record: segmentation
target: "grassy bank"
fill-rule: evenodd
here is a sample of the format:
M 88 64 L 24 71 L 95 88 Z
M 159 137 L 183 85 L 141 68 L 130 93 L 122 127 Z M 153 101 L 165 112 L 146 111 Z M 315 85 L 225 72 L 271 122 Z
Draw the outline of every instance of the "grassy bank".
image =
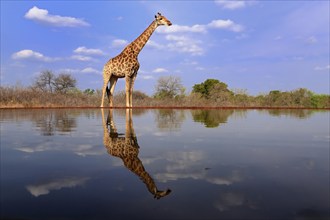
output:
M 289 92 L 285 92 L 273 91 L 266 95 L 250 96 L 245 94 L 221 93 L 214 97 L 206 98 L 194 93 L 187 95 L 181 95 L 173 98 L 161 97 L 151 97 L 139 91 L 134 92 L 133 97 L 133 106 L 140 108 L 144 107 L 151 108 L 208 108 L 301 108 L 330 109 L 330 96 L 314 94 L 304 89 L 300 89 Z M 40 108 L 63 107 L 100 107 L 101 91 L 88 92 L 84 92 L 77 89 L 64 93 L 52 92 L 44 92 L 28 87 L 0 87 L 0 108 Z M 125 93 L 121 91 L 115 94 L 114 99 L 115 107 L 125 107 Z

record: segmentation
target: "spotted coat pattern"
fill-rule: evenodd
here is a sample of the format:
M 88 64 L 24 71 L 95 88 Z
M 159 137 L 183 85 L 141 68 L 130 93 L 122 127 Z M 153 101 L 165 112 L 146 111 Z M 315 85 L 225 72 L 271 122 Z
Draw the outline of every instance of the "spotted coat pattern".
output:
M 136 136 L 134 130 L 132 120 L 132 110 L 127 108 L 126 113 L 126 134 L 122 135 L 118 133 L 115 124 L 113 120 L 113 114 L 111 109 L 109 110 L 106 122 L 104 116 L 104 111 L 102 108 L 102 114 L 104 133 L 103 143 L 106 148 L 108 153 L 113 156 L 120 158 L 123 162 L 126 168 L 138 176 L 139 176 L 146 186 L 149 192 L 155 196 L 153 197 L 158 199 L 167 195 L 172 191 L 169 189 L 162 191 L 158 189 L 153 179 L 145 169 L 142 162 L 138 157 L 139 151 L 139 147 Z
M 143 48 L 151 36 L 158 26 L 163 25 L 171 26 L 171 22 L 159 13 L 155 17 L 155 19 L 141 35 L 131 43 L 127 46 L 124 49 L 120 54 L 115 57 L 110 59 L 105 65 L 103 69 L 103 79 L 102 96 L 101 107 L 103 107 L 105 93 L 107 94 L 109 101 L 110 108 L 113 106 L 113 95 L 116 83 L 119 78 L 125 78 L 126 82 L 126 107 L 132 107 L 132 95 L 134 82 L 136 78 L 140 65 L 138 61 L 138 56 L 140 52 Z M 109 81 L 111 86 L 108 88 Z

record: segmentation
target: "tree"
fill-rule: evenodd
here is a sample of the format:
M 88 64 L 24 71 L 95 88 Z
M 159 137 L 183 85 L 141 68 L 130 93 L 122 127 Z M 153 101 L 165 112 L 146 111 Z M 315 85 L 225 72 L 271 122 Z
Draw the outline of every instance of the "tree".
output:
M 44 92 L 51 92 L 51 94 L 54 90 L 53 86 L 54 84 L 55 76 L 52 71 L 48 70 L 43 70 L 40 75 L 35 78 L 35 81 L 33 87 L 34 87 L 43 91 Z
M 268 95 L 270 103 L 268 104 L 272 105 L 276 103 L 280 97 L 281 96 L 281 92 L 278 90 L 273 90 L 271 91 L 270 91 Z
M 313 93 L 305 88 L 301 88 L 291 91 L 282 92 L 278 90 L 273 90 L 269 92 L 269 94 L 264 97 L 264 104 L 270 106 L 278 106 L 285 107 L 283 106 L 298 107 L 310 107 L 314 105 L 312 98 L 313 98 Z
M 174 76 L 167 76 L 163 77 L 160 77 L 157 82 L 157 84 L 155 88 L 156 92 L 154 96 L 157 98 L 174 98 L 182 94 L 185 90 L 182 84 L 180 77 Z
M 330 106 L 330 96 L 325 94 L 313 94 L 311 98 L 311 103 L 312 107 L 317 108 L 329 108 Z
M 61 73 L 63 74 L 59 74 L 59 76 L 55 78 L 53 85 L 54 85 L 56 91 L 62 93 L 66 93 L 71 89 L 75 88 L 76 84 L 76 79 L 74 78 L 69 74 Z
M 135 92 L 134 90 L 132 95 L 134 100 L 145 100 L 149 99 L 149 96 L 146 94 L 140 91 L 136 90 Z
M 309 107 L 311 104 L 311 100 L 313 93 L 307 89 L 303 88 L 299 88 L 291 92 L 291 95 L 293 100 L 293 104 L 300 107 Z
M 92 95 L 96 92 L 95 91 L 94 89 L 87 88 L 89 89 L 85 89 L 84 92 L 84 94 L 91 95 Z
M 202 97 L 209 99 L 212 96 L 216 93 L 217 93 L 216 97 L 217 96 L 222 93 L 228 93 L 232 94 L 232 92 L 228 89 L 228 85 L 225 83 L 218 81 L 220 80 L 214 79 L 208 79 L 203 82 L 204 83 L 199 84 L 195 84 L 193 87 L 193 93 L 198 93 L 202 95 Z
M 37 89 L 39 89 L 44 92 L 48 92 L 53 93 L 54 91 L 64 93 L 68 92 L 70 89 L 75 88 L 76 84 L 76 79 L 74 78 L 69 74 L 60 74 L 57 76 L 50 70 L 43 70 L 35 79 L 33 87 Z
M 192 92 L 196 93 L 200 93 L 203 97 L 208 98 L 210 93 L 210 91 L 216 84 L 220 83 L 220 81 L 216 79 L 208 79 L 203 82 L 204 83 L 199 84 L 195 84 L 193 87 L 193 91 Z

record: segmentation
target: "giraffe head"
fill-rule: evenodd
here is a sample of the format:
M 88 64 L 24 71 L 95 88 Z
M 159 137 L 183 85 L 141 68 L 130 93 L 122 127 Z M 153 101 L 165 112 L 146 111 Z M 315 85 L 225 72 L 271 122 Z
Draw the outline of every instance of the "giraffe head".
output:
M 166 17 L 161 15 L 162 14 L 158 12 L 156 16 L 155 14 L 155 18 L 158 26 L 162 25 L 171 26 L 172 24 Z
M 165 189 L 167 190 L 162 191 L 155 189 L 154 196 L 154 198 L 159 199 L 165 196 L 166 196 L 171 193 L 171 190 L 169 189 Z

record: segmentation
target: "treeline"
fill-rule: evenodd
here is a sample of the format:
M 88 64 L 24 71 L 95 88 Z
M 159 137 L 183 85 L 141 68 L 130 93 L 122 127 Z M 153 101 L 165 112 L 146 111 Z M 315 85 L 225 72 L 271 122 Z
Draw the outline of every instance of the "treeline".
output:
M 217 105 L 229 105 L 251 107 L 255 106 L 268 107 L 290 107 L 313 108 L 330 108 L 330 96 L 325 94 L 316 94 L 309 90 L 305 88 L 301 88 L 291 91 L 287 91 L 283 92 L 278 90 L 271 91 L 267 94 L 255 96 L 251 96 L 247 94 L 244 90 L 235 92 L 228 89 L 228 85 L 215 79 L 207 79 L 206 81 L 200 84 L 194 85 L 192 93 L 205 100 L 206 101 L 213 102 Z
M 57 75 L 48 69 L 40 73 L 33 81 L 31 86 L 25 87 L 19 84 L 9 87 L 0 86 L 0 93 L 1 94 L 0 101 L 1 107 L 54 107 L 77 106 L 97 106 L 98 100 L 100 96 L 92 90 L 81 91 L 76 86 L 77 81 L 71 74 L 63 73 Z
M 185 89 L 182 85 L 180 78 L 172 76 L 167 77 L 160 77 L 156 86 L 156 92 L 153 98 L 160 101 L 160 102 L 177 105 L 192 106 L 197 106 L 204 107 L 202 106 L 217 107 L 223 106 L 242 107 L 272 107 L 295 108 L 330 108 L 330 96 L 325 94 L 316 94 L 305 88 L 301 88 L 291 91 L 287 91 L 283 92 L 278 90 L 274 90 L 266 94 L 255 96 L 248 95 L 245 90 L 240 90 L 232 91 L 229 89 L 227 84 L 216 79 L 208 79 L 201 83 L 193 85 L 192 92 L 188 95 L 185 94 Z
M 201 83 L 194 85 L 191 92 L 187 94 L 180 78 L 175 76 L 168 76 L 159 78 L 155 87 L 155 92 L 151 97 L 140 91 L 133 91 L 133 106 L 140 107 L 238 107 L 260 107 L 293 108 L 330 108 L 330 96 L 326 94 L 316 94 L 305 88 L 301 88 L 291 91 L 284 91 L 274 90 L 266 94 L 254 96 L 248 95 L 245 90 L 237 90 L 233 91 L 229 89 L 227 84 L 216 79 L 208 79 Z M 51 71 L 42 71 L 34 80 L 31 86 L 26 87 L 18 85 L 8 87 L 4 86 L 0 86 L 0 103 L 2 108 L 9 107 L 99 107 L 101 98 L 101 90 L 87 89 L 82 91 L 76 87 L 77 80 L 69 74 L 62 74 L 56 75 Z M 125 103 L 125 91 L 115 92 L 114 101 L 114 105 L 120 107 L 124 107 Z

